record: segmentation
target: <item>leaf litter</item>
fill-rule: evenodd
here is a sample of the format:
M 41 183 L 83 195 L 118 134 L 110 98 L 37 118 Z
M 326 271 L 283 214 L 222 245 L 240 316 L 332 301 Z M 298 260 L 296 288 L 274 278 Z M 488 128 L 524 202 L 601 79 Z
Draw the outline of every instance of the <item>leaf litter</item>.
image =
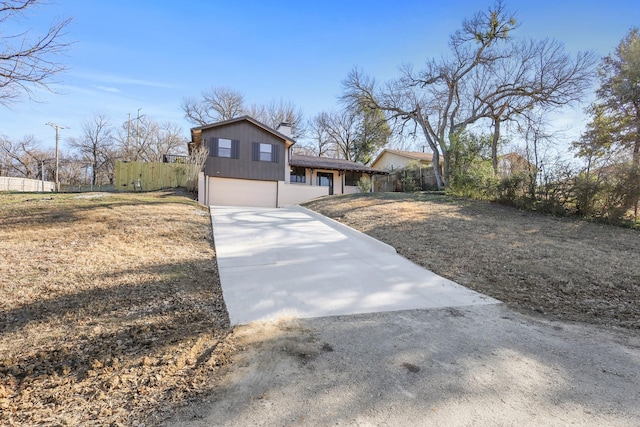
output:
M 220 287 L 208 211 L 189 198 L 166 191 L 153 193 L 72 195 L 0 194 L 0 360 L 0 425 L 156 425 L 190 400 L 206 397 L 215 387 L 217 374 L 237 351 Z

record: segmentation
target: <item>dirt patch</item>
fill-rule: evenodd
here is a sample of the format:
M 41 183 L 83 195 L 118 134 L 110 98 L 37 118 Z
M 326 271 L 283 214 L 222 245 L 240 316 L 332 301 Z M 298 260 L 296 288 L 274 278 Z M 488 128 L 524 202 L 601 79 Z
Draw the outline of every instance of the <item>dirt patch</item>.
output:
M 185 402 L 211 392 L 216 385 L 216 374 L 237 351 L 219 283 L 208 210 L 186 197 L 169 192 L 138 194 L 41 195 L 0 194 L 0 397 L 0 425 L 153 425 L 164 419 Z
M 238 354 L 229 373 L 209 401 L 199 405 L 191 405 L 178 412 L 166 425 L 188 427 L 226 426 L 231 427 L 260 426 L 494 426 L 527 425 L 640 426 L 640 408 L 637 403 L 640 380 L 640 337 L 634 337 L 625 330 L 551 320 L 517 313 L 502 304 L 489 304 L 446 309 L 413 310 L 326 317 L 264 323 L 257 322 L 235 328 L 234 334 L 245 350 Z
M 355 195 L 324 198 L 304 205 L 368 234 L 395 247 L 400 254 L 438 274 L 472 289 L 496 298 L 517 309 L 547 315 L 559 319 L 627 328 L 639 332 L 640 326 L 640 231 L 579 220 L 560 218 L 523 211 L 494 204 L 425 193 L 377 193 L 369 195 Z

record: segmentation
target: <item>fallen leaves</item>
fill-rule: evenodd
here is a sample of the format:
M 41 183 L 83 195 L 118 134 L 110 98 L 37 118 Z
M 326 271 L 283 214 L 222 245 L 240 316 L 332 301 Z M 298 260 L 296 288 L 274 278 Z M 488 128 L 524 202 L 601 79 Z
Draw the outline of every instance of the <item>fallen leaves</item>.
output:
M 0 425 L 56 424 L 61 425 L 153 425 L 169 415 L 174 409 L 193 397 L 208 393 L 215 384 L 215 374 L 220 367 L 228 363 L 235 350 L 218 278 L 209 220 L 206 210 L 187 198 L 160 192 L 154 193 L 114 195 L 79 199 L 70 194 L 50 196 L 5 194 L 0 197 L 0 254 L 0 352 Z

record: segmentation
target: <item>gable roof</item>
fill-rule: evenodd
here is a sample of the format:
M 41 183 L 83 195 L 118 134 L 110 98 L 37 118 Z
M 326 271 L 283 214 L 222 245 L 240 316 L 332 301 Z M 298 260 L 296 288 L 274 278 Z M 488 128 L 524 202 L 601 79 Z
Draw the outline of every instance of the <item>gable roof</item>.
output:
M 201 140 L 202 131 L 216 128 L 239 122 L 246 121 L 283 140 L 287 148 L 295 144 L 297 142 L 289 137 L 258 121 L 252 117 L 247 115 L 227 120 L 191 128 L 191 144 L 199 144 Z
M 384 149 L 376 158 L 371 164 L 374 164 L 386 153 L 394 154 L 412 160 L 424 161 L 429 162 L 433 160 L 433 153 L 418 152 L 406 151 L 390 149 Z
M 317 169 L 323 169 L 343 171 L 348 171 L 365 172 L 373 174 L 386 174 L 389 172 L 379 169 L 372 168 L 349 160 L 320 157 L 293 154 L 289 162 L 292 167 L 303 167 Z

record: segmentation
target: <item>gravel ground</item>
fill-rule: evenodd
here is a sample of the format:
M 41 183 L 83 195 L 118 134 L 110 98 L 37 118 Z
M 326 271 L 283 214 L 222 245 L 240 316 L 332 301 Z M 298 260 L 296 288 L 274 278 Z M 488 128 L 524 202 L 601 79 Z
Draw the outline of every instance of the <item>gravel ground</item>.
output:
M 186 407 L 167 422 L 168 426 L 195 427 L 221 426 L 234 427 L 257 426 L 492 426 L 613 426 L 630 427 L 640 425 L 640 340 L 599 327 L 546 320 L 516 312 L 501 304 L 497 305 L 407 311 L 284 321 L 269 324 L 254 323 L 236 328 L 234 334 L 244 350 L 235 357 L 234 364 L 209 400 Z

